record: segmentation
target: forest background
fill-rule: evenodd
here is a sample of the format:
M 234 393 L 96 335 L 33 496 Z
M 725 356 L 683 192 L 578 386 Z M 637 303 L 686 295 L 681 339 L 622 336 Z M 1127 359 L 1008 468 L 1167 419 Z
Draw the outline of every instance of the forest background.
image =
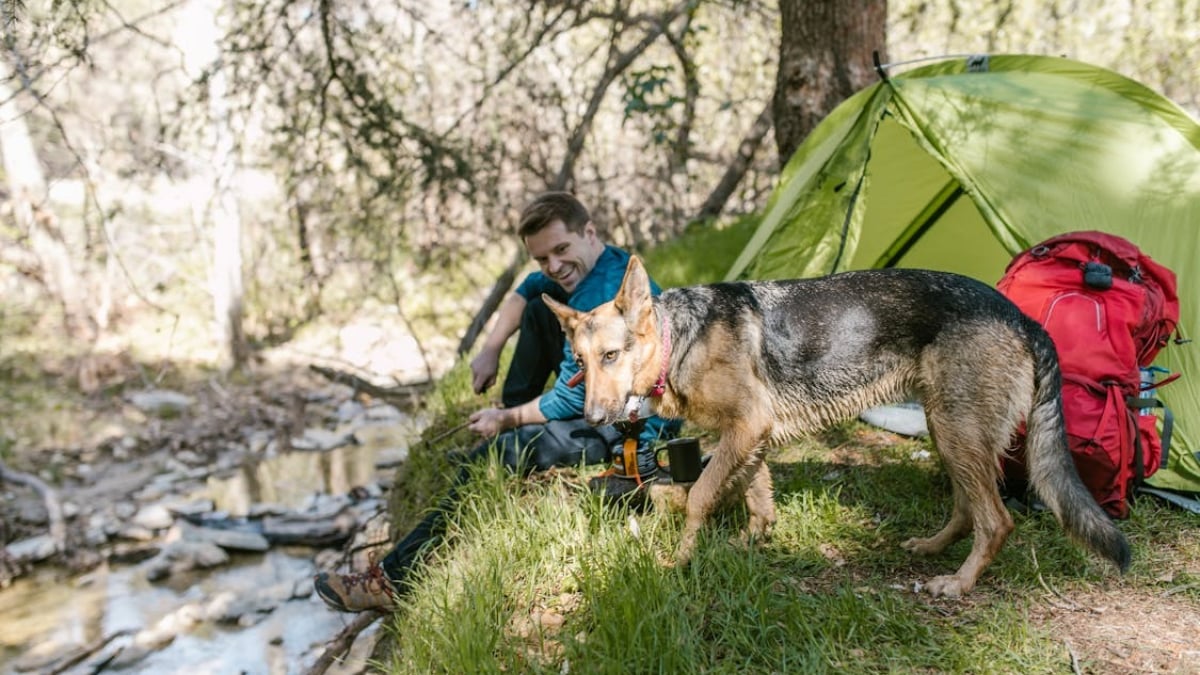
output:
M 875 80 L 871 54 L 896 64 L 945 55 L 1015 52 L 1061 55 L 1110 68 L 1168 96 L 1196 117 L 1200 108 L 1200 0 L 887 1 L 735 0 L 487 1 L 120 0 L 4 1 L 0 69 L 0 152 L 3 162 L 0 226 L 0 380 L 19 380 L 38 373 L 86 393 L 104 392 L 139 367 L 145 380 L 172 368 L 245 374 L 283 349 L 295 360 L 321 360 L 386 386 L 436 379 L 460 353 L 468 353 L 494 307 L 528 265 L 512 234 L 520 207 L 545 189 L 571 189 L 590 206 L 599 229 L 614 243 L 637 250 L 695 228 L 720 228 L 744 221 L 763 206 L 783 162 L 817 121 L 847 95 Z M 0 429 L 0 453 L 31 441 L 17 424 Z

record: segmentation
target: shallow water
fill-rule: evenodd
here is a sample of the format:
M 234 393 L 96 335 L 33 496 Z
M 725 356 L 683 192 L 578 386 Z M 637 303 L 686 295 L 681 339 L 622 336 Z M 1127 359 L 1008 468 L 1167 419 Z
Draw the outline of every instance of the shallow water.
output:
M 148 584 L 133 568 L 99 569 L 72 581 L 45 574 L 20 579 L 0 595 L 0 673 L 15 673 L 18 662 L 30 663 L 25 651 L 31 647 L 43 654 L 61 654 L 68 646 L 92 643 L 124 629 L 135 630 L 154 625 L 161 617 L 189 603 L 201 603 L 220 591 L 270 586 L 282 580 L 314 574 L 310 553 L 273 550 L 261 555 L 240 556 L 236 562 L 210 574 L 171 579 L 169 584 Z M 346 616 L 330 611 L 315 595 L 282 603 L 257 624 L 244 628 L 203 623 L 178 635 L 170 644 L 120 672 L 129 673 L 301 673 L 315 658 L 323 644 L 347 622 Z
M 132 566 L 102 567 L 74 579 L 46 566 L 0 590 L 0 674 L 18 673 L 18 664 L 30 664 L 33 656 L 60 657 L 73 646 L 91 644 L 123 630 L 135 631 L 153 626 L 163 617 L 187 604 L 203 604 L 223 591 L 246 592 L 314 575 L 313 549 L 305 547 L 275 547 L 264 554 L 236 554 L 231 564 L 215 569 L 174 575 L 165 581 L 150 583 Z M 323 645 L 353 618 L 330 610 L 314 595 L 284 602 L 252 626 L 244 627 L 202 623 L 177 635 L 171 643 L 119 672 L 135 674 L 188 673 L 222 673 L 283 674 L 304 672 L 320 653 Z M 297 451 L 273 457 L 208 480 L 205 489 L 191 496 L 212 498 L 218 510 L 235 517 L 245 516 L 254 504 L 266 503 L 296 509 L 302 508 L 317 494 L 346 494 L 350 489 L 376 482 L 386 473 L 375 465 L 398 447 L 383 440 L 321 452 Z M 85 662 L 68 673 L 89 672 Z

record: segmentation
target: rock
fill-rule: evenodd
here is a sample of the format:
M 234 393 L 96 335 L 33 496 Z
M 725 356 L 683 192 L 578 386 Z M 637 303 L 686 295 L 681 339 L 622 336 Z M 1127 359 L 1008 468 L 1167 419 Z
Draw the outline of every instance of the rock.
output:
M 4 549 L 7 554 L 19 562 L 38 562 L 48 559 L 57 552 L 57 543 L 48 533 L 12 542 Z
M 155 532 L 147 528 L 133 524 L 119 526 L 113 534 L 115 537 L 131 541 L 142 542 L 148 542 L 156 538 Z
M 175 525 L 179 531 L 179 539 L 185 541 L 213 543 L 222 548 L 228 550 L 261 552 L 270 549 L 270 544 L 264 536 L 256 532 L 236 529 L 222 529 L 192 525 L 184 520 Z
M 133 392 L 125 397 L 130 403 L 143 412 L 161 417 L 174 417 L 187 410 L 194 403 L 192 398 L 176 391 L 161 389 L 153 389 Z
M 348 400 L 341 403 L 337 408 L 335 414 L 335 419 L 340 423 L 347 423 L 352 421 L 361 415 L 365 415 L 365 410 L 364 406 L 356 401 Z
M 192 499 L 167 502 L 164 505 L 173 515 L 186 517 L 212 513 L 215 511 L 215 502 L 211 499 Z
M 313 577 L 309 576 L 304 576 L 293 583 L 290 597 L 287 599 L 301 599 L 310 597 L 315 590 Z
M 299 544 L 317 547 L 332 546 L 342 543 L 350 537 L 356 526 L 356 518 L 350 509 L 343 509 L 333 516 L 314 516 L 299 515 L 263 518 L 263 535 L 271 542 L 277 544 Z
M 387 404 L 376 404 L 366 410 L 366 419 L 372 422 L 400 422 L 407 419 L 404 413 L 394 406 Z
M 143 562 L 140 566 L 149 581 L 156 581 L 172 575 L 196 569 L 204 569 L 226 564 L 229 560 L 229 554 L 215 543 L 178 540 L 172 542 L 162 549 L 155 557 Z
M 164 616 L 151 627 L 141 630 L 134 636 L 133 644 L 153 650 L 161 648 L 171 643 L 179 634 L 188 630 L 202 621 L 204 616 L 203 608 L 195 603 L 189 603 Z
M 130 520 L 139 509 L 135 503 L 127 501 L 116 502 L 113 508 L 114 515 L 121 520 Z
M 161 504 L 154 504 L 141 508 L 132 519 L 132 524 L 151 530 L 161 530 L 169 528 L 174 523 L 175 519 L 169 509 Z
M 235 624 L 243 627 L 255 624 L 281 604 L 295 597 L 295 582 L 285 581 L 249 593 L 237 593 L 226 591 L 219 594 L 205 606 L 204 613 L 205 618 L 218 623 Z
M 292 448 L 299 450 L 309 450 L 326 451 L 357 442 L 352 434 L 340 434 L 321 428 L 310 428 L 305 430 L 302 436 L 291 440 Z
M 63 662 L 79 653 L 79 646 L 73 643 L 64 643 L 60 637 L 40 642 L 25 652 L 19 657 L 10 663 L 14 672 L 21 673 L 34 672 L 39 673 L 52 671 L 56 664 Z
M 181 450 L 175 454 L 174 458 L 186 465 L 193 466 L 203 465 L 207 463 L 207 459 L 194 451 L 188 450 Z
M 108 535 L 103 526 L 89 526 L 84 530 L 83 539 L 85 544 L 92 547 L 97 547 L 105 544 L 108 540 Z
M 285 506 L 277 503 L 267 502 L 251 504 L 247 516 L 252 519 L 261 518 L 265 516 L 279 516 L 289 514 L 289 509 Z
M 161 553 L 161 547 L 156 545 L 117 543 L 107 555 L 108 562 L 115 564 L 125 564 L 132 565 L 144 562 Z

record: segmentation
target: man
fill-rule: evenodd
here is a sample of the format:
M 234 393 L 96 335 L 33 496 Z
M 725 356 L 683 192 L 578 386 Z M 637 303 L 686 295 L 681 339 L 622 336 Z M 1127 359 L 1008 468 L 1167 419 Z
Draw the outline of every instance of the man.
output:
M 583 385 L 572 386 L 571 379 L 579 370 L 557 319 L 542 300 L 543 292 L 581 311 L 588 311 L 616 297 L 630 254 L 602 242 L 584 205 L 567 192 L 542 193 L 522 213 L 517 234 L 541 270 L 530 274 L 504 302 L 478 356 L 471 363 L 474 390 L 480 394 L 494 384 L 503 347 L 514 333 L 520 332 L 502 391 L 503 407 L 482 409 L 469 415 L 469 428 L 487 439 L 468 455 L 446 497 L 383 560 L 363 573 L 341 575 L 322 573 L 315 578 L 316 591 L 329 605 L 344 612 L 390 608 L 422 551 L 443 532 L 444 518 L 470 474 L 467 463 L 484 459 L 494 450 L 504 465 L 514 470 L 529 471 L 613 460 L 613 466 L 588 482 L 591 489 L 605 498 L 644 497 L 643 486 L 659 477 L 654 445 L 678 432 L 679 422 L 650 417 L 635 427 L 591 427 L 582 418 L 584 396 Z M 632 458 L 612 451 L 636 436 L 636 452 Z M 553 387 L 544 391 L 551 374 L 557 375 Z

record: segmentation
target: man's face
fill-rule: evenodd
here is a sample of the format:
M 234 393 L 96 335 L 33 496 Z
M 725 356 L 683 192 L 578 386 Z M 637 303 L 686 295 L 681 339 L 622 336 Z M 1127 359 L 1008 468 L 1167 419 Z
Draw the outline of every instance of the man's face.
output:
M 573 293 L 577 286 L 591 270 L 604 249 L 597 236 L 594 226 L 591 222 L 587 223 L 582 234 L 575 234 L 569 231 L 561 220 L 556 220 L 536 233 L 525 238 L 525 244 L 529 253 L 538 264 L 542 272 L 561 286 L 569 293 Z

